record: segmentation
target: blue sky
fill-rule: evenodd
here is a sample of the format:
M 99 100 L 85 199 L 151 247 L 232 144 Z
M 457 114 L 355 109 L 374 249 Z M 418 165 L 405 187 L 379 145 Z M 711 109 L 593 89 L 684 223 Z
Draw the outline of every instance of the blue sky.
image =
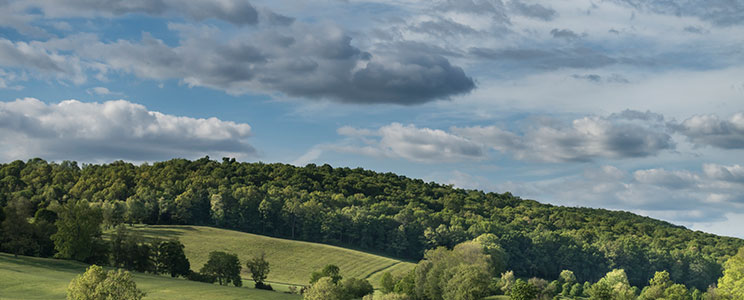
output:
M 120 1 L 5 1 L 0 4 L 0 161 L 40 158 L 99 163 L 122 159 L 138 163 L 174 158 L 235 157 L 244 161 L 327 164 L 392 172 L 461 187 L 511 193 L 553 204 L 627 210 L 709 232 L 744 237 L 744 90 L 744 5 L 736 1 L 609 0 L 605 1 L 453 0 L 304 1 L 276 0 Z

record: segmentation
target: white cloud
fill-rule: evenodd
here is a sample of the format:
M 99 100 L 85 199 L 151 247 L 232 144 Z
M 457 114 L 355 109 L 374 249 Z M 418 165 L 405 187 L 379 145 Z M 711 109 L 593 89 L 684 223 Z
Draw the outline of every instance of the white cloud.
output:
M 7 160 L 37 157 L 53 160 L 62 160 L 66 159 L 93 162 L 123 159 L 138 161 L 160 160 L 176 157 L 194 158 L 205 155 L 221 156 L 220 155 L 244 158 L 254 156 L 256 151 L 247 141 L 251 133 L 251 127 L 247 124 L 224 121 L 215 118 L 201 119 L 169 115 L 149 110 L 144 106 L 123 100 L 111 101 L 100 103 L 85 103 L 75 100 L 68 100 L 55 104 L 46 104 L 37 99 L 27 98 L 8 102 L 0 102 L 0 133 L 4 146 L 0 148 L 0 159 Z
M 418 128 L 413 125 L 403 125 L 399 123 L 394 123 L 382 127 L 375 131 L 343 127 L 338 130 L 339 134 L 361 139 L 365 146 L 351 145 L 332 147 L 336 151 L 357 153 L 372 156 L 401 158 L 418 162 L 433 163 L 465 161 L 470 160 L 481 160 L 485 158 L 485 150 L 482 145 L 467 139 L 438 129 Z

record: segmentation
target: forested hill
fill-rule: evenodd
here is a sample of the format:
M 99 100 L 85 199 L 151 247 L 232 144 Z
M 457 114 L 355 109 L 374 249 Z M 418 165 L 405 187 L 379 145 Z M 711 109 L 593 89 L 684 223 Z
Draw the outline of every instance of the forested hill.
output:
M 424 250 L 439 246 L 451 246 L 486 233 L 494 233 L 507 255 L 506 267 L 522 277 L 556 278 L 561 270 L 573 270 L 580 281 L 595 281 L 614 268 L 626 269 L 631 285 L 644 286 L 657 270 L 669 270 L 674 281 L 704 289 L 721 275 L 721 263 L 744 244 L 743 240 L 692 231 L 679 226 L 630 213 L 586 208 L 558 207 L 521 199 L 512 195 L 460 189 L 388 173 L 379 173 L 366 170 L 311 165 L 300 167 L 282 164 L 240 163 L 231 158 L 216 162 L 206 157 L 195 161 L 178 159 L 139 166 L 123 162 L 100 165 L 82 165 L 72 162 L 53 163 L 38 159 L 0 164 L 0 204 L 29 208 L 29 217 L 55 219 L 50 205 L 78 200 L 86 200 L 100 207 L 106 224 L 131 223 L 211 225 L 267 235 L 340 245 L 410 259 L 420 259 Z M 41 242 L 39 247 L 24 250 L 38 255 L 44 248 Z

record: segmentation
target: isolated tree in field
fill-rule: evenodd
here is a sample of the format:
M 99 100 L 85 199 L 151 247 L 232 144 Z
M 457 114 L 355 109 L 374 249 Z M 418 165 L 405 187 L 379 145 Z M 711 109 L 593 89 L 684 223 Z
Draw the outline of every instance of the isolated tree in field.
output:
M 744 246 L 738 250 L 738 253 L 727 260 L 724 265 L 723 277 L 720 278 L 718 282 L 718 292 L 722 295 L 731 299 L 744 299 Z
M 97 258 L 102 253 L 106 252 L 102 250 L 101 229 L 101 225 L 102 219 L 100 209 L 92 208 L 86 200 L 79 200 L 77 201 L 71 201 L 59 207 L 58 212 L 58 219 L 55 223 L 58 229 L 52 236 L 57 252 L 56 257 L 88 262 Z
M 190 274 L 190 264 L 184 253 L 184 246 L 179 240 L 173 240 L 169 241 L 162 241 L 154 245 L 155 261 L 156 268 L 158 273 L 164 273 L 169 274 L 173 277 L 181 276 L 185 277 Z
M 88 268 L 84 274 L 79 275 L 70 282 L 67 289 L 67 299 L 70 300 L 139 300 L 146 296 L 144 292 L 138 289 L 130 273 L 120 269 L 116 271 L 105 271 L 99 266 L 93 265 Z
M 210 276 L 214 276 L 220 285 L 227 285 L 232 284 L 239 287 L 242 286 L 242 281 L 240 276 L 241 266 L 237 255 L 218 251 L 214 251 L 209 254 L 208 262 L 201 268 L 200 273 Z
M 330 264 L 325 266 L 322 270 L 311 273 L 310 284 L 313 284 L 323 277 L 329 277 L 334 284 L 337 284 L 342 278 L 339 267 L 335 265 Z
M 252 275 L 252 279 L 254 280 L 256 288 L 264 288 L 266 287 L 264 283 L 270 271 L 270 266 L 268 262 L 265 258 L 265 253 L 261 253 L 260 255 L 253 258 L 246 263 L 247 268 Z

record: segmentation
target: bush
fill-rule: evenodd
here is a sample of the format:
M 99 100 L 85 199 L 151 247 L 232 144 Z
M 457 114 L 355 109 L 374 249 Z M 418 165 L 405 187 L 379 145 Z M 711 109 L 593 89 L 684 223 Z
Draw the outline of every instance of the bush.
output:
M 257 282 L 255 283 L 255 287 L 256 289 L 269 290 L 273 290 L 272 286 L 269 284 L 268 284 L 261 282 Z
M 193 271 L 186 276 L 188 280 L 201 282 L 212 283 L 212 284 L 216 282 L 216 277 L 208 274 L 204 274 L 197 272 L 193 272 Z

